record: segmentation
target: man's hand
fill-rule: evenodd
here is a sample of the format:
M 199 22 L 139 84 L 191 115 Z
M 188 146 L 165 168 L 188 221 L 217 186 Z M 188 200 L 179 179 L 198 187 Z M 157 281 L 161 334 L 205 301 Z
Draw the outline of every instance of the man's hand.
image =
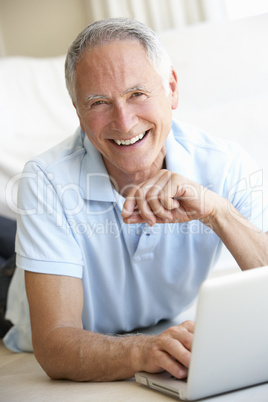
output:
M 217 201 L 216 199 L 221 197 L 201 186 L 173 172 L 166 170 L 161 170 L 156 176 L 137 187 L 132 188 L 125 202 L 122 214 L 123 219 L 125 223 L 143 223 L 145 222 L 151 226 L 157 223 L 176 223 L 187 222 L 194 219 L 205 220 L 213 213 L 214 206 Z
M 194 328 L 194 322 L 190 321 L 187 321 L 177 326 L 171 327 L 160 334 L 156 336 L 145 336 L 140 351 L 140 359 L 138 369 L 135 371 L 145 371 L 155 373 L 165 370 L 167 371 L 175 377 L 181 379 L 187 377 L 190 362 Z
M 157 223 L 179 223 L 186 222 L 197 219 L 211 228 L 217 234 L 236 260 L 239 266 L 243 270 L 268 265 L 268 233 L 264 233 L 252 224 L 243 216 L 234 207 L 228 200 L 213 192 L 173 172 L 165 170 L 161 170 L 156 176 L 137 187 L 133 187 L 127 197 L 123 207 L 122 216 L 125 223 L 146 223 L 151 226 Z

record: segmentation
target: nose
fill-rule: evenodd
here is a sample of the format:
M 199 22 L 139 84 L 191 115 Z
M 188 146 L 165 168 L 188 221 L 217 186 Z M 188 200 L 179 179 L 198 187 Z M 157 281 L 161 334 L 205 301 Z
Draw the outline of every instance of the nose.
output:
M 113 107 L 113 111 L 111 124 L 111 128 L 115 131 L 119 131 L 123 133 L 126 133 L 130 131 L 137 124 L 138 120 L 138 118 L 133 108 L 133 105 L 123 104 L 119 103 L 121 104 L 115 105 Z

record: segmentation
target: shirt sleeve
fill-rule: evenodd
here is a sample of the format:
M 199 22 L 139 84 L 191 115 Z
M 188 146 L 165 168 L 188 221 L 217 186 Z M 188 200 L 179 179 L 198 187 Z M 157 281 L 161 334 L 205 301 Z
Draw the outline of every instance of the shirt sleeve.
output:
M 36 163 L 31 162 L 26 165 L 19 183 L 18 198 L 16 247 L 17 259 L 17 266 L 25 270 L 48 274 L 64 275 L 82 278 L 83 262 L 82 253 L 73 234 L 62 205 L 61 201 L 53 184 L 49 177 L 49 174 Z
M 268 231 L 268 186 L 263 174 L 263 169 L 259 166 L 257 162 L 252 159 L 245 150 L 239 147 L 234 155 L 230 168 L 228 172 L 225 184 L 225 196 L 245 218 L 260 230 L 265 232 Z

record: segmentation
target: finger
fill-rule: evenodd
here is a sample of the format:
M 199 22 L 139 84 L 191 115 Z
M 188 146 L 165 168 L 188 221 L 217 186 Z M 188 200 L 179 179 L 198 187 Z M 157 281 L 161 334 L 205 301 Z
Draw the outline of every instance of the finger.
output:
M 181 325 L 182 326 L 184 326 L 189 332 L 193 334 L 194 332 L 195 326 L 195 322 L 190 320 L 186 320 L 188 321 L 184 321 Z
M 173 172 L 167 171 L 163 171 L 161 175 L 159 175 L 158 180 L 151 187 L 148 191 L 146 197 L 148 203 L 153 212 L 157 217 L 162 219 L 165 221 L 172 221 L 173 215 L 170 211 L 170 209 L 178 207 L 179 203 L 177 200 L 173 200 L 172 195 L 176 193 L 172 188 L 172 180 Z M 167 204 L 165 206 L 160 197 L 164 197 L 171 200 L 171 208 L 166 208 Z M 162 191 L 164 187 L 165 191 Z
M 139 207 L 140 214 L 146 219 L 151 218 L 155 213 L 158 208 L 152 209 L 151 206 L 151 201 L 157 201 L 159 190 L 160 192 L 162 188 L 161 183 L 163 180 L 162 178 L 166 175 L 167 171 L 162 169 L 157 175 L 152 178 L 148 180 L 138 189 L 136 193 L 137 197 L 137 203 Z M 152 220 L 155 222 L 155 219 Z
M 183 366 L 188 368 L 190 363 L 191 353 L 188 347 L 191 347 L 192 341 L 193 340 L 189 338 L 193 335 L 188 333 L 188 339 L 184 341 L 187 346 L 187 348 L 183 343 L 183 341 L 179 341 L 175 339 L 169 338 L 167 340 L 164 347 L 166 352 L 167 352 Z
M 126 223 L 138 223 L 145 222 L 152 226 L 156 223 L 166 223 L 173 220 L 173 215 L 169 210 L 164 207 L 159 198 L 159 194 L 162 192 L 163 186 L 166 186 L 172 176 L 172 172 L 164 170 L 162 170 L 158 175 L 147 181 L 138 188 L 132 189 L 128 196 L 123 208 L 122 217 Z M 178 208 L 179 202 L 170 198 L 172 203 L 171 208 Z M 140 216 L 136 213 L 135 208 L 137 208 Z
M 172 210 L 180 208 L 180 204 L 179 199 L 177 199 L 170 197 L 163 196 L 161 193 L 159 196 L 160 201 L 162 205 L 165 210 Z
M 142 217 L 139 210 L 141 207 L 141 205 L 136 204 L 135 208 L 134 208 L 133 212 L 129 209 L 130 210 L 125 209 L 128 208 L 130 204 L 128 204 L 123 210 L 121 214 L 124 222 L 127 224 L 146 223 L 151 226 L 158 221 L 157 220 L 153 215 L 151 211 L 151 215 L 149 211 L 147 217 L 144 213 Z M 158 223 L 163 223 L 162 221 Z
M 159 350 L 157 355 L 155 357 L 155 361 L 158 367 L 168 372 L 173 376 L 180 379 L 186 378 L 188 374 L 188 369 L 181 364 L 177 361 L 168 353 L 164 351 Z
M 150 226 L 154 225 L 152 223 L 152 222 L 145 220 L 139 215 L 138 210 L 136 213 L 134 210 L 134 212 L 131 216 L 127 218 L 123 218 L 123 221 L 128 224 L 142 223 L 146 223 Z M 168 223 L 166 219 L 156 218 L 155 223 L 163 224 Z
M 171 212 L 163 206 L 159 197 L 160 192 L 161 194 L 162 188 L 160 184 L 155 184 L 147 193 L 146 200 L 155 216 L 165 221 L 171 221 L 173 217 Z
M 139 214 L 144 221 L 150 225 L 152 225 L 156 223 L 156 218 L 149 204 L 148 204 L 146 196 L 148 191 L 148 185 L 144 186 L 142 186 L 137 190 L 136 195 L 136 200 L 139 213 Z
M 159 198 L 164 208 L 171 210 L 176 209 L 180 207 L 180 200 L 182 196 L 183 198 L 184 191 L 183 186 L 179 185 L 176 179 L 172 180 L 171 180 L 164 185 L 160 193 L 159 194 Z
M 122 215 L 124 223 L 128 224 L 143 223 L 144 223 L 144 221 L 142 217 L 139 214 L 138 210 L 134 210 L 134 211 L 130 216 L 124 217 L 122 213 Z
M 144 184 L 138 187 L 134 186 L 130 191 L 123 206 L 122 215 L 123 219 L 126 219 L 133 215 L 133 220 L 137 221 L 140 220 L 146 221 L 146 217 L 152 215 L 150 207 L 147 208 L 144 202 L 148 190 L 158 179 L 158 178 L 163 172 L 161 171 L 157 176 L 149 180 Z M 133 214 L 136 207 L 141 213 L 142 219 L 138 219 L 137 214 Z M 127 223 L 130 223 L 129 219 Z
M 194 325 L 195 325 L 193 321 L 186 321 L 181 324 L 176 326 L 171 327 L 163 332 L 163 336 L 161 338 L 162 343 L 161 348 L 167 352 L 186 367 L 189 367 L 192 346 L 194 333 Z
M 121 214 L 123 218 L 127 218 L 131 216 L 135 211 L 136 213 L 135 209 L 137 209 L 137 204 L 135 195 L 137 190 L 136 188 L 133 188 L 130 192 L 125 201 L 123 205 L 123 209 Z
M 164 332 L 166 333 L 172 338 L 180 342 L 187 350 L 191 351 L 193 339 L 195 323 L 192 321 L 188 320 L 179 325 L 171 327 L 167 330 Z
M 163 205 L 167 208 L 169 207 L 168 202 L 178 202 L 182 205 L 188 206 L 189 213 L 194 214 L 196 213 L 196 205 L 200 205 L 200 187 L 194 183 L 188 182 L 189 183 L 184 183 L 174 186 L 172 190 L 168 189 L 165 187 L 160 195 Z M 165 197 L 167 192 L 172 193 L 172 197 Z

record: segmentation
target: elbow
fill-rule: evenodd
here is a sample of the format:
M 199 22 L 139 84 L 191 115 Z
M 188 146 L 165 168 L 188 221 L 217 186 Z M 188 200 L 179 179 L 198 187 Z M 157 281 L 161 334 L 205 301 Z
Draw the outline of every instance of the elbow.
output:
M 53 357 L 53 352 L 50 351 L 46 348 L 41 348 L 34 347 L 34 354 L 37 361 L 41 367 L 47 375 L 51 380 L 57 380 L 66 379 L 60 369 L 57 362 L 57 358 L 49 357 L 52 355 Z
M 67 345 L 63 343 L 53 343 L 52 345 L 47 342 L 45 346 L 42 344 L 34 347 L 34 351 L 35 357 L 37 361 L 47 375 L 51 380 L 69 380 L 77 382 L 88 381 L 90 378 L 84 378 L 81 372 L 81 368 L 82 364 L 79 364 L 79 359 L 75 359 L 71 352 L 71 348 Z

